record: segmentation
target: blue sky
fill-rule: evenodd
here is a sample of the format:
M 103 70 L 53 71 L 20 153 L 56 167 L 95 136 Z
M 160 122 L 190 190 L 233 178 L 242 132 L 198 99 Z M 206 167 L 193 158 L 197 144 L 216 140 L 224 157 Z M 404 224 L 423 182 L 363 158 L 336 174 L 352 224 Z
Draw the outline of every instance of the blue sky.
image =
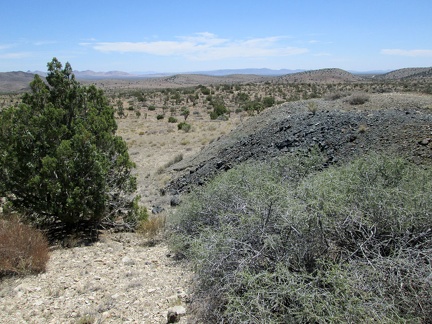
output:
M 432 0 L 310 0 L 221 0 L 215 1 L 199 0 L 147 0 L 137 1 L 87 0 L 47 1 L 0 0 L 0 71 L 46 70 L 46 63 L 56 56 L 62 63 L 69 61 L 75 70 L 143 72 L 180 72 L 244 68 L 299 69 L 316 69 L 333 67 L 356 71 L 389 70 L 407 67 L 423 67 L 432 66 Z

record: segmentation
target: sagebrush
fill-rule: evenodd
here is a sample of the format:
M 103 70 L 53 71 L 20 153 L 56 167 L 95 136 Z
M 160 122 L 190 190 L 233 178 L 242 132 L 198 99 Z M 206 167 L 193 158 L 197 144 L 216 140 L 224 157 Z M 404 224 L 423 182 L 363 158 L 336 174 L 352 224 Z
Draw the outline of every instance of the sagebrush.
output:
M 203 188 L 192 193 L 170 218 L 170 243 L 173 250 L 192 261 L 198 277 L 196 284 L 194 305 L 197 316 L 204 316 L 208 322 L 240 323 L 266 323 L 427 322 L 432 316 L 432 287 L 429 278 L 432 268 L 432 224 L 431 213 L 432 173 L 430 168 L 416 166 L 399 157 L 372 154 L 343 166 L 327 167 L 323 154 L 315 152 L 307 156 L 299 154 L 272 162 L 242 165 L 222 175 Z

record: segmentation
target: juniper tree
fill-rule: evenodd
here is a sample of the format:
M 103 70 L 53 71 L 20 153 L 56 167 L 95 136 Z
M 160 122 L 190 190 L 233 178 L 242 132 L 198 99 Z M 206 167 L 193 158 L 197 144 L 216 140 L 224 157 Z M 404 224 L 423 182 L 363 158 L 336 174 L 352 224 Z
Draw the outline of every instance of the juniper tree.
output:
M 67 226 L 72 226 L 81 222 L 99 223 L 120 209 L 124 210 L 133 206 L 132 195 L 136 189 L 136 179 L 130 174 L 134 165 L 129 157 L 126 144 L 122 138 L 116 135 L 117 126 L 114 116 L 114 108 L 110 106 L 102 90 L 98 89 L 93 85 L 83 86 L 75 78 L 70 64 L 66 63 L 64 67 L 55 57 L 48 65 L 47 85 L 40 76 L 36 75 L 30 85 L 31 91 L 23 96 L 22 101 L 19 105 L 10 107 L 0 112 L 0 196 L 10 196 L 13 207 L 38 220 L 50 223 L 60 222 Z

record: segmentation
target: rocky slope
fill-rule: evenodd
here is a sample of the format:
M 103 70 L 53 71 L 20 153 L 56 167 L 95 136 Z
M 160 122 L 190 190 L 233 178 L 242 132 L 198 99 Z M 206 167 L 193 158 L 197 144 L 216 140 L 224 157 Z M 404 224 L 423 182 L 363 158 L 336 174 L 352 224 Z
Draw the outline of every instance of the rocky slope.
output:
M 342 98 L 335 101 L 312 100 L 289 103 L 267 110 L 258 116 L 247 121 L 243 125 L 226 136 L 213 143 L 197 155 L 172 166 L 172 173 L 177 177 L 162 191 L 172 195 L 187 191 L 194 186 L 203 184 L 220 172 L 227 170 L 240 163 L 251 160 L 263 160 L 301 149 L 306 149 L 316 146 L 326 153 L 330 163 L 346 160 L 370 151 L 387 150 L 405 154 L 414 161 L 432 163 L 432 96 L 422 96 L 406 94 L 375 94 L 369 95 L 369 101 L 361 106 L 354 106 L 348 103 L 349 98 Z

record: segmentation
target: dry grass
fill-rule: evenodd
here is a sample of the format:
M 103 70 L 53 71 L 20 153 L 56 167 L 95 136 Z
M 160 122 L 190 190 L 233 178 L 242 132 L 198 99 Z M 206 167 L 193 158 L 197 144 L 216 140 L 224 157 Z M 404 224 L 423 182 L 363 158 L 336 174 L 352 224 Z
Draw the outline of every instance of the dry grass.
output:
M 164 230 L 166 222 L 166 216 L 163 214 L 158 214 L 152 216 L 145 220 L 140 223 L 137 228 L 137 232 L 141 234 L 147 239 L 151 242 L 155 242 L 157 239 L 159 235 Z
M 358 128 L 358 132 L 361 133 L 365 133 L 367 131 L 368 127 L 364 124 L 360 124 Z
M 45 271 L 46 265 L 49 258 L 49 248 L 48 243 L 43 233 L 29 226 L 22 224 L 16 219 L 7 220 L 3 219 L 0 222 L 0 275 L 11 274 L 18 274 L 37 273 Z
M 350 104 L 353 105 L 361 105 L 369 101 L 370 99 L 370 97 L 368 95 L 360 93 L 361 94 L 355 94 L 345 100 Z

